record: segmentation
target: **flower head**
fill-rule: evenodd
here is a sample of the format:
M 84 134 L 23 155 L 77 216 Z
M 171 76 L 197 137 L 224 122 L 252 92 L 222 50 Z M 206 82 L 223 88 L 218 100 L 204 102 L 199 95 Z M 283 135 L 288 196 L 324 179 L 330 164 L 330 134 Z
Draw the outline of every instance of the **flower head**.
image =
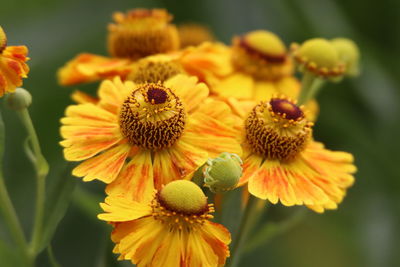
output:
M 146 57 L 138 61 L 134 64 L 130 73 L 127 78 L 127 79 L 132 81 L 136 83 L 152 83 L 163 82 L 172 77 L 176 75 L 184 72 L 182 67 L 179 63 L 175 58 L 171 56 L 161 55 L 152 56 Z
M 233 63 L 239 71 L 240 69 L 258 79 L 275 80 L 291 74 L 293 70 L 291 59 L 288 56 L 286 48 L 284 44 L 277 35 L 271 32 L 263 30 L 259 30 L 250 32 L 243 36 L 233 38 Z
M 5 33 L 2 27 L 0 25 L 0 97 L 4 95 L 5 93 L 14 92 L 16 88 L 22 85 L 22 78 L 26 78 L 29 71 L 29 66 L 25 62 L 30 59 L 27 56 L 28 50 L 26 46 L 7 46 L 7 38 Z
M 241 185 L 248 183 L 248 189 L 251 194 L 262 199 L 267 199 L 274 204 L 279 201 L 286 206 L 299 205 L 305 205 L 318 212 L 322 212 L 326 209 L 336 209 L 338 203 L 340 203 L 345 195 L 346 189 L 354 183 L 353 173 L 357 170 L 353 163 L 353 156 L 345 152 L 335 152 L 325 149 L 323 145 L 313 140 L 311 128 L 313 124 L 307 121 L 303 107 L 297 106 L 295 102 L 285 97 L 274 97 L 270 101 L 262 102 L 250 110 L 241 113 L 245 122 L 244 132 L 245 138 L 243 144 L 244 154 L 243 175 L 239 183 Z
M 191 46 L 195 46 L 200 45 L 204 42 L 210 42 L 214 40 L 214 37 L 210 30 L 207 27 L 200 24 L 190 23 L 185 23 L 187 24 L 182 24 L 178 26 L 178 29 L 181 47 L 183 48 Z
M 346 70 L 345 73 L 347 75 L 353 77 L 358 75 L 360 71 L 359 68 L 360 52 L 358 47 L 355 42 L 349 39 L 345 38 L 334 38 L 336 39 L 331 40 L 332 45 L 335 47 L 339 55 L 339 57 L 345 65 Z
M 337 50 L 333 44 L 329 41 L 325 39 L 319 38 L 314 38 L 304 42 L 302 45 L 294 44 L 292 46 L 292 51 L 294 58 L 299 65 L 301 71 L 307 71 L 319 77 L 326 78 L 335 79 L 340 79 L 345 71 L 345 66 L 340 58 Z
M 175 26 L 169 23 L 172 19 L 172 15 L 168 14 L 167 10 L 161 9 L 154 9 L 150 10 L 146 9 L 135 9 L 124 13 L 118 12 L 113 15 L 115 23 L 109 25 L 109 34 L 108 39 L 109 51 L 112 57 L 138 59 L 153 54 L 164 53 L 176 50 L 179 48 L 179 39 L 178 32 Z
M 190 181 L 182 180 L 169 183 L 145 202 L 135 202 L 128 198 L 114 195 L 108 197 L 101 205 L 105 213 L 98 215 L 100 219 L 110 222 L 115 226 L 112 235 L 112 239 L 116 244 L 114 252 L 120 254 L 120 260 L 129 260 L 138 266 L 174 266 L 178 267 L 191 266 L 222 266 L 229 255 L 228 246 L 231 240 L 228 230 L 221 225 L 210 221 L 214 209 L 212 204 L 207 204 L 207 198 L 199 187 Z
M 97 179 L 110 184 L 107 188 L 107 192 L 118 192 L 125 194 L 134 194 L 139 200 L 154 184 L 157 189 L 171 180 L 181 179 L 189 175 L 205 163 L 209 156 L 213 157 L 224 151 L 231 151 L 240 155 L 242 150 L 235 137 L 236 133 L 227 123 L 221 121 L 223 117 L 227 122 L 232 115 L 228 106 L 222 102 L 207 99 L 208 89 L 205 84 L 198 83 L 196 78 L 180 74 L 162 83 L 146 83 L 136 84 L 130 81 L 123 83 L 117 78 L 113 81 L 104 81 L 100 86 L 98 103 L 87 103 L 68 107 L 66 111 L 66 117 L 62 119 L 61 135 L 65 140 L 60 143 L 64 148 L 65 159 L 72 161 L 84 161 L 73 170 L 74 176 L 83 177 L 84 181 Z

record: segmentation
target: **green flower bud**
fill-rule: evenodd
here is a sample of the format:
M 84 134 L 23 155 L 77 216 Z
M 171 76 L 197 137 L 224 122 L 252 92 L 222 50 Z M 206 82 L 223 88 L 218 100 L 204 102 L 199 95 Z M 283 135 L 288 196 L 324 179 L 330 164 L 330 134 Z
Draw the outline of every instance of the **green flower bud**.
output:
M 241 166 L 243 163 L 239 156 L 232 153 L 224 152 L 214 159 L 210 159 L 207 161 L 203 170 L 204 180 L 205 186 L 209 187 L 212 192 L 218 193 L 234 189 L 239 181 L 239 180 L 242 175 L 242 168 Z
M 22 110 L 29 107 L 31 105 L 32 101 L 32 97 L 30 93 L 26 90 L 22 88 L 16 88 L 15 92 L 11 93 L 6 96 L 6 102 L 9 108 L 13 110 Z
M 346 68 L 345 75 L 349 76 L 354 77 L 359 75 L 359 62 L 360 54 L 358 46 L 352 40 L 345 38 L 336 38 L 332 40 L 331 39 L 332 46 L 333 45 L 338 53 L 340 59 L 346 66 Z

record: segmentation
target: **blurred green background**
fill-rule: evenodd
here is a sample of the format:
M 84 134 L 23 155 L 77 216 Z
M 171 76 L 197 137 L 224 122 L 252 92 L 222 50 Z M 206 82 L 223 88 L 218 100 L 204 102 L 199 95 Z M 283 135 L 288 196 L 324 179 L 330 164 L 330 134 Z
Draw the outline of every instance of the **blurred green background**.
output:
M 94 214 L 100 211 L 95 201 L 84 198 L 83 190 L 101 195 L 104 185 L 100 183 L 85 184 L 77 179 L 70 177 L 66 171 L 70 166 L 63 160 L 59 132 L 59 120 L 63 115 L 65 107 L 71 103 L 69 96 L 73 89 L 60 87 L 56 81 L 56 70 L 79 52 L 90 52 L 106 55 L 106 26 L 111 20 L 111 13 L 137 7 L 165 7 L 175 16 L 175 22 L 198 22 L 208 25 L 220 40 L 229 43 L 232 36 L 256 29 L 268 29 L 280 35 L 287 45 L 294 41 L 300 42 L 310 37 L 350 37 L 358 43 L 362 52 L 362 75 L 355 79 L 328 85 L 319 96 L 321 111 L 315 130 L 316 139 L 325 143 L 329 149 L 351 151 L 355 156 L 359 170 L 356 176 L 356 182 L 337 211 L 329 211 L 322 215 L 309 212 L 304 220 L 285 234 L 276 237 L 253 253 L 244 257 L 241 266 L 306 267 L 322 266 L 327 267 L 375 267 L 400 266 L 400 155 L 400 120 L 398 116 L 400 109 L 400 33 L 400 1 L 392 0 L 377 1 L 313 0 L 295 1 L 273 0 L 269 1 L 253 0 L 154 1 L 150 0 L 133 1 L 81 0 L 2 0 L 0 6 L 0 22 L 7 34 L 10 45 L 25 44 L 29 49 L 31 71 L 23 86 L 33 94 L 33 103 L 30 109 L 46 157 L 51 165 L 49 193 L 63 180 L 72 188 L 76 182 L 71 204 L 57 230 L 52 244 L 55 255 L 62 266 L 86 267 L 125 266 L 113 263 L 116 256 L 110 253 L 109 234 L 111 227 L 97 220 Z M 23 152 L 22 143 L 26 134 L 15 114 L 1 105 L 2 112 L 6 123 L 6 142 L 5 177 L 11 195 L 26 232 L 30 231 L 33 212 L 34 186 L 33 168 Z M 37 266 L 49 266 L 45 255 L 41 255 Z M 0 251 L 0 267 L 8 267 L 4 260 L 7 254 Z M 0 219 L 0 239 L 8 239 L 3 226 Z M 79 87 L 94 91 L 94 84 Z M 57 209 L 64 210 L 61 204 Z

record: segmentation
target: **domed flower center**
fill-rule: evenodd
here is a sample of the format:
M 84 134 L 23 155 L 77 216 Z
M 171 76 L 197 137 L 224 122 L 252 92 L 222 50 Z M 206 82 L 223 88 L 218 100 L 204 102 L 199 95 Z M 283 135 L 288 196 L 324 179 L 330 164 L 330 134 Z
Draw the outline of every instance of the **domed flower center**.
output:
M 179 49 L 179 38 L 177 28 L 173 25 L 169 23 L 172 19 L 172 16 L 162 9 L 154 9 L 150 10 L 144 9 L 137 9 L 129 11 L 125 14 L 121 13 L 115 13 L 114 16 L 115 24 L 109 24 L 109 34 L 108 39 L 109 51 L 112 56 L 116 57 L 136 59 L 154 54 L 163 53 Z
M 284 116 L 287 119 L 292 120 L 296 120 L 301 119 L 305 116 L 303 112 L 298 106 L 286 99 L 272 99 L 269 103 L 273 112 L 280 115 Z
M 145 58 L 139 61 L 138 62 L 130 74 L 128 75 L 128 79 L 133 81 L 136 83 L 154 83 L 163 82 L 172 77 L 178 74 L 183 72 L 182 68 L 178 63 L 171 61 L 155 61 L 149 60 Z
M 285 46 L 278 36 L 268 31 L 258 30 L 249 33 L 243 36 L 234 38 L 233 43 L 233 63 L 237 69 L 248 73 L 259 79 L 276 79 L 282 76 L 290 74 L 292 70 L 292 66 L 291 62 L 287 56 L 287 52 Z
M 307 121 L 301 108 L 297 106 L 290 100 L 283 98 L 274 98 L 267 102 L 259 103 L 251 112 L 245 123 L 247 141 L 251 146 L 253 151 L 264 156 L 269 159 L 285 160 L 289 160 L 295 157 L 303 150 L 311 135 L 311 129 L 312 123 Z
M 166 101 L 168 97 L 168 95 L 166 91 L 162 89 L 156 88 L 154 89 L 149 89 L 147 92 L 147 97 L 148 101 L 152 104 L 164 104 Z
M 156 196 L 152 203 L 153 213 L 152 212 L 154 218 L 180 230 L 185 229 L 190 229 L 195 224 L 201 224 L 214 216 L 208 214 L 215 211 L 212 204 L 207 204 L 207 198 L 199 187 L 191 181 L 183 180 L 177 180 L 167 184 Z
M 172 146 L 179 138 L 184 130 L 185 120 L 185 115 L 182 103 L 176 95 L 170 89 L 163 87 L 161 84 L 150 83 L 140 85 L 139 88 L 132 92 L 123 103 L 120 113 L 120 126 L 122 133 L 128 140 L 130 144 L 153 150 L 166 148 Z

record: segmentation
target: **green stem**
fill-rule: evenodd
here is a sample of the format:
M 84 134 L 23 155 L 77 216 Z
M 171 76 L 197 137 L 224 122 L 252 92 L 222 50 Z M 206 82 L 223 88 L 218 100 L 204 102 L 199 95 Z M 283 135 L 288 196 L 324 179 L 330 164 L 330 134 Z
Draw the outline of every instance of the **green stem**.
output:
M 53 252 L 52 247 L 50 244 L 47 249 L 48 256 L 50 264 L 53 267 L 61 267 L 61 266 L 57 261 L 55 257 Z
M 309 72 L 305 72 L 303 75 L 302 82 L 302 86 L 299 97 L 298 98 L 298 106 L 302 105 L 306 103 L 311 99 L 315 97 L 320 89 L 324 83 L 324 80 L 320 78 Z
M 43 223 L 45 200 L 45 179 L 48 173 L 49 169 L 48 163 L 42 154 L 37 134 L 33 125 L 31 118 L 27 109 L 23 109 L 18 111 L 19 116 L 28 133 L 28 136 L 32 150 L 33 157 L 32 157 L 36 172 L 37 179 L 36 180 L 36 192 L 35 215 L 34 224 L 31 238 L 30 247 L 30 253 L 32 258 L 35 258 L 38 252 L 40 245 L 41 238 L 43 229 Z
M 302 209 L 296 212 L 291 216 L 285 220 L 281 222 L 268 222 L 261 226 L 257 232 L 257 234 L 250 238 L 245 247 L 244 252 L 245 254 L 250 252 L 269 242 L 273 238 L 286 232 L 293 228 L 296 225 L 303 219 L 306 213 L 306 209 L 302 207 Z
M 18 247 L 20 251 L 29 266 L 28 245 L 21 225 L 7 190 L 4 179 L 3 175 L 2 164 L 4 152 L 5 136 L 5 126 L 0 112 L 0 208 L 2 212 L 6 224 L 9 229 L 11 236 Z
M 231 251 L 231 257 L 230 261 L 228 265 L 230 267 L 235 267 L 239 266 L 243 245 L 251 228 L 251 226 L 255 223 L 255 219 L 258 217 L 256 213 L 257 213 L 257 205 L 258 201 L 256 197 L 250 195 L 247 204 L 243 213 L 241 221 L 232 250 Z

